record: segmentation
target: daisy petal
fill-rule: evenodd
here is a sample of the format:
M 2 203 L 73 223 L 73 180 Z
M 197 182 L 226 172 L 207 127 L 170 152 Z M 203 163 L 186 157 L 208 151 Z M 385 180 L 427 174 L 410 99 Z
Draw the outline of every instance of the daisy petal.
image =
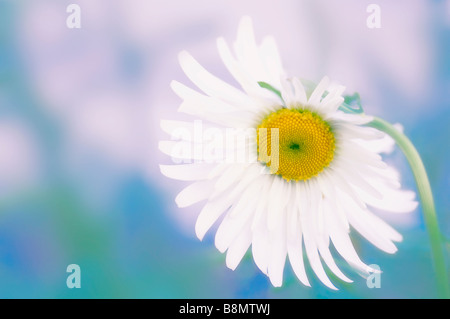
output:
M 245 224 L 246 224 L 257 204 L 257 196 L 256 196 L 260 189 L 260 185 L 254 183 L 251 187 L 247 188 L 235 206 L 232 207 L 231 211 L 227 214 L 216 232 L 215 241 L 216 246 L 219 251 L 224 252 L 229 246 L 241 231 Z
M 282 285 L 283 277 L 283 272 L 286 258 L 287 250 L 285 234 L 286 228 L 286 211 L 280 211 L 279 214 L 280 214 L 279 218 L 281 221 L 277 226 L 277 227 L 269 231 L 269 248 L 268 275 L 270 280 L 274 287 L 279 287 Z
M 226 260 L 226 266 L 232 270 L 235 270 L 244 256 L 251 244 L 252 240 L 251 232 L 248 229 L 244 229 L 236 239 L 233 242 L 230 246 L 227 251 Z
M 321 99 L 327 88 L 330 82 L 329 78 L 325 76 L 319 83 L 314 90 L 308 100 L 308 104 L 315 105 L 321 104 L 320 103 Z
M 307 256 L 311 267 L 317 276 L 322 282 L 324 284 L 331 289 L 338 290 L 331 282 L 325 272 L 319 256 L 318 249 L 314 237 L 311 230 L 315 228 L 313 223 L 312 213 L 313 211 L 311 206 L 311 211 L 304 211 L 301 215 L 301 221 L 303 237 L 304 242 Z M 317 192 L 308 185 L 305 185 L 307 196 L 310 200 L 312 204 L 316 203 L 319 195 Z
M 200 181 L 202 182 L 197 182 L 190 185 L 183 189 L 177 196 L 175 200 L 176 204 L 180 207 L 186 207 L 208 198 L 212 191 L 213 181 Z
M 184 71 L 191 81 L 195 84 L 204 92 L 208 95 L 221 99 L 234 105 L 238 105 L 244 107 L 251 104 L 251 99 L 242 92 L 223 81 L 214 76 L 204 69 L 190 54 L 183 50 L 179 55 L 180 64 Z
M 289 227 L 293 228 L 291 232 L 288 233 L 287 249 L 289 260 L 294 272 L 299 280 L 306 286 L 311 286 L 307 277 L 304 265 L 303 256 L 302 233 L 299 216 L 296 216 L 299 218 L 293 218 L 289 223 Z M 298 200 L 295 205 L 292 206 L 290 214 L 293 215 L 298 215 L 300 206 L 299 201 L 303 201 L 303 194 L 299 194 L 303 191 L 303 189 L 298 182 L 295 186 L 295 192 L 298 197 Z
M 296 102 L 300 103 L 301 105 L 305 105 L 307 102 L 307 97 L 305 89 L 303 85 L 298 78 L 294 78 L 293 80 L 293 84 L 295 92 L 295 98 Z
M 185 181 L 192 181 L 199 180 L 208 179 L 209 172 L 218 165 L 214 164 L 200 164 L 196 163 L 194 164 L 167 165 L 160 165 L 161 173 L 167 177 L 174 179 Z
M 216 198 L 216 199 L 208 201 L 201 211 L 197 219 L 195 226 L 195 231 L 198 238 L 199 238 L 201 241 L 206 233 L 215 222 L 233 203 L 234 198 L 230 198 L 227 194 L 222 194 L 222 196 Z

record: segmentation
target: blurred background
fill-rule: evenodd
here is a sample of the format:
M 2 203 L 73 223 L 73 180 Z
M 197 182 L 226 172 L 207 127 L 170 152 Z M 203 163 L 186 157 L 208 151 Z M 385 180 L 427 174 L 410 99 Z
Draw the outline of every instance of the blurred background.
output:
M 352 238 L 366 264 L 378 264 L 383 271 L 381 289 L 368 289 L 365 280 L 344 266 L 343 271 L 356 282 L 350 286 L 334 279 L 338 292 L 328 290 L 309 272 L 313 288 L 301 286 L 287 263 L 283 288 L 274 289 L 248 255 L 234 272 L 225 267 L 225 257 L 214 248 L 212 230 L 201 243 L 195 237 L 194 224 L 201 205 L 179 210 L 172 200 L 186 183 L 169 180 L 160 174 L 158 164 L 170 162 L 157 148 L 158 140 L 167 138 L 159 129 L 159 120 L 182 118 L 175 112 L 181 100 L 168 88 L 172 78 L 190 85 L 178 64 L 177 53 L 187 49 L 211 72 L 234 83 L 221 62 L 216 49 L 215 39 L 223 35 L 229 42 L 234 41 L 240 18 L 244 15 L 252 16 L 258 42 L 267 34 L 275 36 L 287 73 L 316 81 L 325 75 L 347 87 L 347 94 L 359 91 L 366 112 L 401 124 L 423 157 L 434 193 L 440 225 L 446 237 L 450 238 L 450 152 L 448 148 L 450 135 L 450 1 L 283 0 L 279 1 L 151 0 L 0 0 L 0 298 L 437 298 L 428 240 L 419 208 L 407 216 L 381 215 L 405 236 L 396 255 L 383 254 L 356 235 Z M 404 188 L 415 189 L 413 177 L 401 152 L 396 150 L 386 160 L 401 169 Z M 69 289 L 66 285 L 68 264 L 78 264 L 81 268 L 81 289 Z M 68 29 L 66 8 L 73 2 L 81 7 L 81 28 Z M 373 2 L 381 7 L 381 28 L 368 29 L 366 21 L 370 14 L 365 10 Z

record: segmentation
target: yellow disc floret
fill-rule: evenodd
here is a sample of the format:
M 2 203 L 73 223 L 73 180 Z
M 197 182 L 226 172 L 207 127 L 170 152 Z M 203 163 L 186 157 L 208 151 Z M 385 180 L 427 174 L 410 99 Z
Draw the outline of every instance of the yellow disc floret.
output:
M 335 137 L 329 124 L 318 115 L 308 110 L 300 109 L 288 109 L 284 108 L 273 112 L 264 118 L 257 129 L 258 160 L 266 165 L 270 168 L 271 173 L 279 175 L 288 181 L 293 180 L 297 181 L 309 179 L 317 175 L 330 164 L 333 159 L 335 148 Z

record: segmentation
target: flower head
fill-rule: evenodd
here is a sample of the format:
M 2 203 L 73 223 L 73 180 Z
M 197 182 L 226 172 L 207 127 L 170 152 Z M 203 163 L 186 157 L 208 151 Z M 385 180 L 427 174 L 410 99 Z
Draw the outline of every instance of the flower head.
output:
M 330 250 L 331 244 L 351 266 L 364 273 L 372 271 L 359 257 L 350 239 L 351 227 L 377 247 L 389 254 L 397 250 L 393 242 L 403 240 L 401 235 L 370 210 L 374 208 L 400 213 L 415 210 L 414 192 L 401 190 L 398 173 L 384 162 L 380 154 L 392 148 L 392 142 L 383 133 L 364 125 L 371 121 L 371 117 L 360 114 L 349 114 L 342 111 L 344 86 L 332 85 L 326 76 L 313 89 L 297 78 L 288 78 L 284 72 L 275 42 L 272 37 L 265 37 L 260 46 L 256 43 L 250 18 L 244 17 L 241 22 L 233 53 L 223 38 L 217 40 L 220 55 L 226 67 L 241 86 L 241 91 L 209 73 L 188 53 L 182 52 L 179 57 L 181 66 L 188 77 L 204 93 L 199 93 L 178 82 L 172 82 L 172 88 L 184 100 L 178 110 L 203 120 L 201 128 L 210 131 L 196 138 L 197 125 L 188 122 L 162 121 L 162 128 L 173 136 L 177 136 L 183 141 L 162 141 L 159 149 L 178 160 L 178 165 L 161 165 L 162 173 L 171 178 L 193 182 L 177 195 L 176 202 L 181 208 L 202 201 L 206 202 L 198 217 L 195 229 L 200 240 L 218 219 L 223 216 L 215 236 L 215 244 L 219 251 L 227 253 L 226 265 L 234 270 L 250 247 L 256 265 L 267 275 L 274 286 L 281 286 L 287 256 L 296 275 L 303 284 L 310 286 L 304 265 L 304 258 L 308 259 L 313 271 L 326 286 L 336 289 L 325 273 L 322 261 L 338 277 L 347 282 L 352 282 L 337 266 Z M 240 143 L 228 143 L 240 136 L 244 136 Z M 236 160 L 237 154 L 245 154 L 243 161 Z M 219 136 L 227 136 L 225 143 Z

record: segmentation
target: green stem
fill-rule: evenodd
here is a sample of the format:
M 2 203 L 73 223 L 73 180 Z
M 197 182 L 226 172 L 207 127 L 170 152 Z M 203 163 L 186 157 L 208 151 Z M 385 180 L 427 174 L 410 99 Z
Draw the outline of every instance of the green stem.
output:
M 425 224 L 428 232 L 431 246 L 431 251 L 435 273 L 437 277 L 437 284 L 439 296 L 443 298 L 450 298 L 449 284 L 444 254 L 442 244 L 442 237 L 437 219 L 431 188 L 425 168 L 421 159 L 417 151 L 414 146 L 408 138 L 391 124 L 379 118 L 375 117 L 373 121 L 368 124 L 368 126 L 375 128 L 388 134 L 393 138 L 405 155 L 412 169 L 421 201 Z

